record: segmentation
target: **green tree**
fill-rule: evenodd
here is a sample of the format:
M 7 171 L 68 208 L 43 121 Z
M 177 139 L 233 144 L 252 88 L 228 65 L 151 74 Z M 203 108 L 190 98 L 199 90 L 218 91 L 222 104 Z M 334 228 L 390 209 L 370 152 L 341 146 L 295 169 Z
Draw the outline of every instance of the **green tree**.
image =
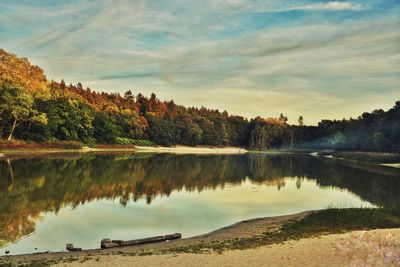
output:
M 196 123 L 191 123 L 186 130 L 183 136 L 183 138 L 182 143 L 188 145 L 198 145 L 201 141 L 202 135 L 202 131 L 198 124 Z
M 380 151 L 384 151 L 388 150 L 389 147 L 390 149 L 390 140 L 389 140 L 380 132 L 375 132 L 373 136 L 373 142 L 376 147 L 377 150 Z
M 48 118 L 49 123 L 43 130 L 45 135 L 49 138 L 55 138 L 59 140 L 69 140 L 80 141 L 89 144 L 94 142 L 93 133 L 93 127 L 92 123 L 94 119 L 92 108 L 84 101 L 71 99 L 65 96 L 54 98 L 48 100 L 41 100 L 38 104 L 38 109 L 42 112 L 46 113 Z
M 94 139 L 95 137 L 97 143 L 115 143 L 116 138 L 120 137 L 122 134 L 122 128 L 119 126 L 115 124 L 115 120 L 110 115 L 105 112 L 97 112 L 94 116 L 93 126 L 94 130 Z
M 161 119 L 149 113 L 148 113 L 146 117 L 147 120 L 149 124 L 148 132 L 149 134 L 150 140 L 158 144 L 169 146 L 174 145 L 175 143 L 175 134 L 173 125 L 170 121 Z
M 41 123 L 43 124 L 47 124 L 47 118 L 45 114 L 39 112 L 33 108 L 33 99 L 31 95 L 27 93 L 21 88 L 17 87 L 2 86 L 0 89 L 0 116 L 2 121 L 2 125 L 5 125 L 8 121 L 12 121 L 8 132 L 8 136 L 7 140 L 11 140 L 13 136 L 15 130 L 17 126 L 24 122 L 28 121 Z

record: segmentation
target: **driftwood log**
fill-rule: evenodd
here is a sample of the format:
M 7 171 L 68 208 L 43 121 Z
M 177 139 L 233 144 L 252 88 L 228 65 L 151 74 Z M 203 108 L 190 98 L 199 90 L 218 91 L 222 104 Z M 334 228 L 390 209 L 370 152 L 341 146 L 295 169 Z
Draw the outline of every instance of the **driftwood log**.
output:
M 172 234 L 163 236 L 158 236 L 140 239 L 130 240 L 125 241 L 123 240 L 111 240 L 108 238 L 103 239 L 101 242 L 101 248 L 104 249 L 116 247 L 120 247 L 131 246 L 146 244 L 165 241 L 169 240 L 180 239 L 182 235 L 179 233 L 174 233 L 176 234 Z
M 80 251 L 83 249 L 81 248 L 75 248 L 73 244 L 74 243 L 67 243 L 66 246 L 66 250 L 71 251 Z

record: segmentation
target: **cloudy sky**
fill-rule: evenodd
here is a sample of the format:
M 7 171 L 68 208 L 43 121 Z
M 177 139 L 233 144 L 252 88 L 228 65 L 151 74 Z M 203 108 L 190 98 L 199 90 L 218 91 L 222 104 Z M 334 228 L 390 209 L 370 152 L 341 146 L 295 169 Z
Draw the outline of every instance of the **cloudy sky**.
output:
M 188 106 L 206 106 L 249 117 L 257 116 L 268 117 L 278 116 L 282 111 L 293 124 L 299 115 L 304 115 L 306 124 L 314 124 L 324 118 L 348 118 L 376 108 L 389 109 L 400 96 L 400 0 L 313 1 L 309 0 L 267 0 L 259 1 L 243 0 L 143 1 L 139 0 L 69 1 L 0 0 L 0 47 L 6 50 L 28 58 L 34 63 L 44 68 L 48 78 L 75 83 L 79 81 L 95 90 L 124 92 L 129 89 L 136 93 L 141 92 L 147 95 L 154 91 L 161 100 L 174 99 L 176 103 Z

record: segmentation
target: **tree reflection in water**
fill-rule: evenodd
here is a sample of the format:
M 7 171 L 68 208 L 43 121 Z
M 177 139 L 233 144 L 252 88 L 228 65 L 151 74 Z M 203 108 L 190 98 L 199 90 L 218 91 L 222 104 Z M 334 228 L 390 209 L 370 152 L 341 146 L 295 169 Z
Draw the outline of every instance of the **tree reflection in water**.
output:
M 227 184 L 240 185 L 247 177 L 254 183 L 275 186 L 279 189 L 285 186 L 285 177 L 295 177 L 297 188 L 301 190 L 301 180 L 315 180 L 320 187 L 332 187 L 349 190 L 372 204 L 379 206 L 391 207 L 400 205 L 400 172 L 395 169 L 366 164 L 362 165 L 338 160 L 304 156 L 279 154 L 275 155 L 259 154 L 229 155 L 185 155 L 163 154 L 71 154 L 12 159 L 1 159 L 0 165 L 0 246 L 32 233 L 35 229 L 35 223 L 42 212 L 58 212 L 63 206 L 70 205 L 75 207 L 89 201 L 102 199 L 119 200 L 124 207 L 129 202 L 144 198 L 149 205 L 155 197 L 168 196 L 174 191 L 201 191 L 207 189 L 223 188 Z

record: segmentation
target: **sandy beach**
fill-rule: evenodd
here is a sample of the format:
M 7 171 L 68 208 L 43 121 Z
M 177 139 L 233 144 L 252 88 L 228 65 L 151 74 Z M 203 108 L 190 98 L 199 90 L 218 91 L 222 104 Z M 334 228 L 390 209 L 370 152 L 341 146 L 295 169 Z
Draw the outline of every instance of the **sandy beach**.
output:
M 400 229 L 384 229 L 382 230 L 358 231 L 342 234 L 325 235 L 320 237 L 289 241 L 282 244 L 276 244 L 252 249 L 227 251 L 220 254 L 215 253 L 205 254 L 195 254 L 191 253 L 185 254 L 154 255 L 146 256 L 104 255 L 85 261 L 82 260 L 69 263 L 59 263 L 54 266 L 400 266 Z
M 385 164 L 381 164 L 381 165 L 390 167 L 399 168 L 400 168 L 400 163 L 387 163 Z
M 164 147 L 154 147 L 136 146 L 137 150 L 137 152 L 155 152 L 164 153 L 187 154 L 237 154 L 246 153 L 247 151 L 246 149 L 237 147 L 190 147 L 186 146 Z

